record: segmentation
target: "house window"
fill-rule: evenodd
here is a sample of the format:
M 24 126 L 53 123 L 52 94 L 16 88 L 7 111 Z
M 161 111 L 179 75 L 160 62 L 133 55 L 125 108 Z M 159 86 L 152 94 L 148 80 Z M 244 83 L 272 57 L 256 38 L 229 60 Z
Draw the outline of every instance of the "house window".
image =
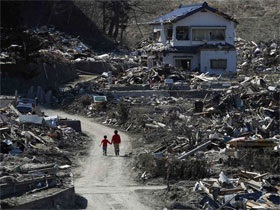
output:
M 191 60 L 189 59 L 176 59 L 175 62 L 175 67 L 179 68 L 180 69 L 190 71 L 191 69 Z
M 180 26 L 176 27 L 176 39 L 179 40 L 189 40 L 188 29 L 188 27 L 186 26 Z
M 211 30 L 209 33 L 210 40 L 213 41 L 224 41 L 225 39 L 225 30 L 221 29 L 214 29 L 216 30 Z
M 158 41 L 160 36 L 160 31 L 155 32 L 153 33 L 153 37 L 154 41 Z
M 167 29 L 167 40 L 172 40 L 173 30 L 173 28 L 171 27 Z
M 223 29 L 193 29 L 192 32 L 192 37 L 193 41 L 224 41 L 225 39 L 225 30 Z
M 225 59 L 211 59 L 210 62 L 211 69 L 226 69 L 227 67 L 227 60 Z

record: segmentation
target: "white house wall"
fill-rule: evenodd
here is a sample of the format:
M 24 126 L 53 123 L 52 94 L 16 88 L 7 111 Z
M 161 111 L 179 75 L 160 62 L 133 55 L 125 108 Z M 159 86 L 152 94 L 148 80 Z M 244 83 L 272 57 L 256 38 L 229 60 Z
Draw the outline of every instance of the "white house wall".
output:
M 230 43 L 228 44 L 234 45 L 234 22 L 226 19 L 223 17 L 207 10 L 207 12 L 198 12 L 183 19 L 178 21 L 179 22 L 174 23 L 173 28 L 173 46 L 183 46 L 200 45 L 205 43 L 201 41 L 191 41 L 192 37 L 191 32 L 190 33 L 190 40 L 186 41 L 178 41 L 175 39 L 176 35 L 176 27 L 179 26 L 209 26 L 224 26 L 226 27 L 225 34 L 226 38 L 225 42 Z M 221 41 L 209 41 L 206 43 L 210 44 L 221 43 Z
M 200 71 L 204 73 L 209 72 L 209 74 L 217 74 L 215 75 L 230 73 L 235 73 L 236 71 L 236 51 L 212 51 L 209 50 L 205 51 L 201 51 L 200 56 Z M 210 60 L 213 59 L 226 59 L 227 61 L 227 68 L 225 69 L 211 69 Z

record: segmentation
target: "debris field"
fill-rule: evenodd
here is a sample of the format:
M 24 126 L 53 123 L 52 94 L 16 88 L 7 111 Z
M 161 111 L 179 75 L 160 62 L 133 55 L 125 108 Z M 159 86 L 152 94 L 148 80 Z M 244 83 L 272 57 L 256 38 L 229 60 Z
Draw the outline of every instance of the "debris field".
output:
M 280 164 L 279 153 L 280 148 L 279 103 L 280 84 L 279 69 L 279 42 L 258 43 L 250 42 L 241 39 L 237 40 L 239 73 L 236 77 L 228 78 L 221 76 L 215 77 L 195 72 L 187 73 L 168 66 L 146 67 L 149 47 L 147 43 L 133 53 L 120 55 L 112 54 L 98 55 L 90 51 L 75 38 L 68 37 L 48 28 L 25 31 L 26 35 L 40 40 L 42 49 L 36 45 L 37 54 L 28 54 L 49 63 L 56 63 L 58 59 L 73 65 L 82 62 L 96 62 L 109 63 L 104 72 L 94 72 L 95 77 L 89 81 L 67 86 L 61 86 L 51 90 L 44 87 L 30 87 L 25 96 L 29 98 L 37 98 L 39 103 L 46 104 L 95 119 L 101 123 L 127 131 L 133 136 L 133 155 L 135 159 L 135 179 L 143 184 L 162 183 L 167 185 L 167 189 L 153 192 L 154 199 L 160 199 L 165 207 L 172 209 L 250 209 L 254 208 L 275 209 L 279 208 Z M 20 113 L 15 102 L 0 109 L 1 137 L 1 208 L 10 208 L 21 204 L 21 197 L 45 190 L 73 188 L 73 170 L 76 166 L 74 153 L 78 155 L 87 155 L 87 147 L 90 141 L 81 131 L 81 122 L 61 118 L 57 116 L 45 116 L 42 112 Z M 22 46 L 10 43 L 1 50 L 1 63 L 18 63 L 23 59 Z M 80 68 L 80 73 L 86 70 Z M 63 207 L 62 203 L 56 204 Z
M 162 202 L 171 208 L 180 207 L 197 209 L 224 208 L 228 207 L 235 208 L 255 208 L 259 207 L 276 209 L 279 204 L 279 164 L 279 76 L 273 77 L 267 74 L 259 74 L 259 76 L 241 76 L 234 79 L 211 77 L 204 74 L 186 74 L 163 66 L 149 70 L 139 67 L 135 67 L 115 78 L 115 83 L 108 87 L 106 87 L 108 77 L 101 76 L 81 86 L 79 94 L 73 94 L 73 88 L 64 93 L 66 97 L 70 95 L 72 103 L 62 103 L 64 109 L 94 118 L 105 124 L 123 129 L 135 136 L 133 143 L 135 147 L 135 168 L 136 175 L 135 179 L 146 184 L 153 183 L 159 180 L 167 185 L 169 190 L 162 192 L 155 192 L 155 199 L 158 199 L 159 195 L 163 196 Z M 106 106 L 99 106 L 93 99 L 93 95 L 105 95 L 107 99 Z M 163 74 L 167 78 L 171 76 L 179 79 L 170 86 L 159 79 Z M 151 72 L 155 75 L 152 85 L 147 82 L 142 84 L 140 77 L 144 82 Z M 196 196 L 192 199 L 186 198 L 186 192 Z M 127 89 L 131 89 L 126 96 L 122 95 Z M 138 96 L 138 91 L 142 92 L 142 96 Z M 177 184 L 184 180 L 184 185 Z M 195 194 L 191 191 L 193 186 L 195 190 Z M 166 72 L 160 75 L 156 72 Z M 188 80 L 187 84 L 180 82 Z

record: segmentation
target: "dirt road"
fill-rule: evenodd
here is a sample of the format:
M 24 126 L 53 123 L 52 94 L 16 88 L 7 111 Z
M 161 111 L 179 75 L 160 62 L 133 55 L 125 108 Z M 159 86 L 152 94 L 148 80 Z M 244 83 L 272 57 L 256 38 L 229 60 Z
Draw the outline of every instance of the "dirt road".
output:
M 152 208 L 143 203 L 138 196 L 135 191 L 138 190 L 161 189 L 166 187 L 164 186 L 146 186 L 140 185 L 133 181 L 130 171 L 132 170 L 130 163 L 132 158 L 126 155 L 132 152 L 132 149 L 130 139 L 128 135 L 120 131 L 119 132 L 122 139 L 122 142 L 120 146 L 120 156 L 118 157 L 114 156 L 113 146 L 108 146 L 108 156 L 103 156 L 101 147 L 98 147 L 103 136 L 107 135 L 110 140 L 114 130 L 114 129 L 97 123 L 90 119 L 80 116 L 74 115 L 70 115 L 60 111 L 43 109 L 46 115 L 50 116 L 53 115 L 58 115 L 65 118 L 80 120 L 82 125 L 82 131 L 88 135 L 93 139 L 93 143 L 90 149 L 90 154 L 85 161 L 81 163 L 82 164 L 80 177 L 74 179 L 75 191 L 87 200 L 87 209 L 104 210 L 110 209 L 115 210 L 148 210 Z

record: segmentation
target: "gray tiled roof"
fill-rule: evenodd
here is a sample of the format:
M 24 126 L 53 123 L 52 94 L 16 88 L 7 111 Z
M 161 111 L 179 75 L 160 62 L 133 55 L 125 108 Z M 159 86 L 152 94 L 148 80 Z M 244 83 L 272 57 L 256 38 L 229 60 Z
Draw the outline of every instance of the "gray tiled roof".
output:
M 206 9 L 213 12 L 218 12 L 218 10 L 208 6 L 209 5 L 205 2 L 203 3 L 188 5 L 180 6 L 178 9 L 171 12 L 162 16 L 161 16 L 154 20 L 149 23 L 152 24 L 158 24 L 163 23 L 174 22 L 188 16 L 193 14 L 203 9 Z M 220 15 L 221 15 L 226 18 L 235 21 L 233 18 L 221 12 L 217 13 Z

